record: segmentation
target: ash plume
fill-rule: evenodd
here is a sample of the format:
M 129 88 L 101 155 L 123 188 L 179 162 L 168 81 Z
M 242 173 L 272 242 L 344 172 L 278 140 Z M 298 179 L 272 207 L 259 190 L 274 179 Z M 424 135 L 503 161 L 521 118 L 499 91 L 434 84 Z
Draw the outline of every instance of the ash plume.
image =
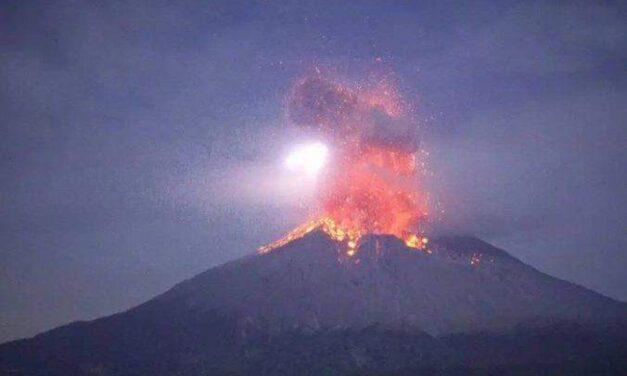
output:
M 395 92 L 391 89 L 371 90 L 360 87 L 352 88 L 321 77 L 306 78 L 295 86 L 289 99 L 287 108 L 288 118 L 294 124 L 305 129 L 319 131 L 333 140 L 342 142 L 357 137 L 359 144 L 398 149 L 407 152 L 412 153 L 418 150 L 420 142 L 417 132 L 417 123 L 407 114 L 402 112 L 399 107 Z
M 316 76 L 301 80 L 293 89 L 287 103 L 288 120 L 297 127 L 317 133 L 333 145 L 333 164 L 326 170 L 319 187 L 316 200 L 324 216 L 331 219 L 341 229 L 357 234 L 375 233 L 392 234 L 404 239 L 411 239 L 428 214 L 428 197 L 418 178 L 421 164 L 416 161 L 419 142 L 416 131 L 417 125 L 394 86 L 384 81 L 372 86 L 364 85 L 350 85 Z

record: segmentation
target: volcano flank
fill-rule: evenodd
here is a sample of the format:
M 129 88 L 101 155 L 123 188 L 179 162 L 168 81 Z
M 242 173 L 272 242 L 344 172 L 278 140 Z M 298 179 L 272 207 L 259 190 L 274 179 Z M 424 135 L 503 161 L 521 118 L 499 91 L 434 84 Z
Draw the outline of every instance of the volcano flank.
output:
M 478 239 L 465 236 L 444 237 L 432 240 L 427 251 L 406 246 L 405 242 L 391 235 L 364 235 L 354 256 L 346 256 L 344 245 L 317 229 L 267 253 L 251 255 L 208 270 L 179 284 L 158 297 L 125 312 L 89 322 L 76 322 L 28 339 L 0 345 L 0 373 L 16 375 L 57 375 L 80 374 L 119 375 L 173 374 L 186 375 L 254 374 L 259 375 L 296 374 L 403 374 L 532 373 L 538 369 L 572 374 L 593 372 L 618 373 L 625 365 L 627 306 L 579 286 L 543 274 L 506 253 Z

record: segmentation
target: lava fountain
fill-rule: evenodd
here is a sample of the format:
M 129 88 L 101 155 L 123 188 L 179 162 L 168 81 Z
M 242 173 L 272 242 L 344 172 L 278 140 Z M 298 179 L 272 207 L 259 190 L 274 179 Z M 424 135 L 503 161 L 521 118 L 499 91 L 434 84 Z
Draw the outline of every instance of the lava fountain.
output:
M 290 122 L 324 139 L 333 151 L 333 160 L 321 171 L 316 198 L 318 207 L 312 215 L 313 219 L 298 227 L 279 240 L 259 248 L 259 253 L 266 253 L 316 229 L 321 229 L 334 239 L 344 243 L 349 256 L 355 255 L 361 236 L 369 233 L 394 235 L 404 240 L 408 246 L 419 249 L 426 248 L 427 239 L 419 235 L 420 227 L 428 215 L 428 194 L 422 189 L 420 177 L 424 174 L 424 152 L 420 150 L 416 134 L 417 124 L 412 118 L 411 112 L 401 100 L 396 89 L 387 82 L 379 82 L 375 87 L 366 87 L 359 85 L 349 85 L 318 76 L 305 78 L 294 86 L 288 98 L 286 109 Z

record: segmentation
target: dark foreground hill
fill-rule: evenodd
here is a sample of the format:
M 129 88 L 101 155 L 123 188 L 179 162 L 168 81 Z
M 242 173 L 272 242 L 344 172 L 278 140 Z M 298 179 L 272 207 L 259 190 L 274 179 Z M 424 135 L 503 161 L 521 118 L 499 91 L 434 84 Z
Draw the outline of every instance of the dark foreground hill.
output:
M 342 246 L 318 230 L 267 254 L 250 256 L 216 267 L 180 284 L 164 294 L 126 312 L 89 322 L 74 323 L 31 338 L 0 345 L 0 374 L 21 375 L 313 375 L 518 374 L 620 374 L 627 369 L 626 305 L 537 271 L 502 251 L 472 237 L 449 237 L 433 241 L 429 253 L 411 248 L 391 236 L 367 236 L 354 257 L 345 256 Z

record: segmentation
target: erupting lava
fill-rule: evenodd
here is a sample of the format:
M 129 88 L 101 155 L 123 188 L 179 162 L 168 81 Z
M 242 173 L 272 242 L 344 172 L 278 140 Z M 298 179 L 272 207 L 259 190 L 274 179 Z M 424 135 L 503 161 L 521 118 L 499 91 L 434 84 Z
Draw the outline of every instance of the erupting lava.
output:
M 317 197 L 319 206 L 317 218 L 298 227 L 279 240 L 259 248 L 259 252 L 264 253 L 281 246 L 319 227 L 334 239 L 346 244 L 347 253 L 350 257 L 356 252 L 361 236 L 366 233 L 391 234 L 405 240 L 408 246 L 419 249 L 426 249 L 427 239 L 416 234 L 421 223 L 427 216 L 427 194 L 421 189 L 418 178 L 422 172 L 423 163 L 417 163 L 418 143 L 415 131 L 417 127 L 393 87 L 385 82 L 374 88 L 352 87 L 318 77 L 305 79 L 295 86 L 289 98 L 287 109 L 290 121 L 313 132 L 318 136 L 325 138 L 333 150 L 333 161 L 325 169 L 320 177 Z

